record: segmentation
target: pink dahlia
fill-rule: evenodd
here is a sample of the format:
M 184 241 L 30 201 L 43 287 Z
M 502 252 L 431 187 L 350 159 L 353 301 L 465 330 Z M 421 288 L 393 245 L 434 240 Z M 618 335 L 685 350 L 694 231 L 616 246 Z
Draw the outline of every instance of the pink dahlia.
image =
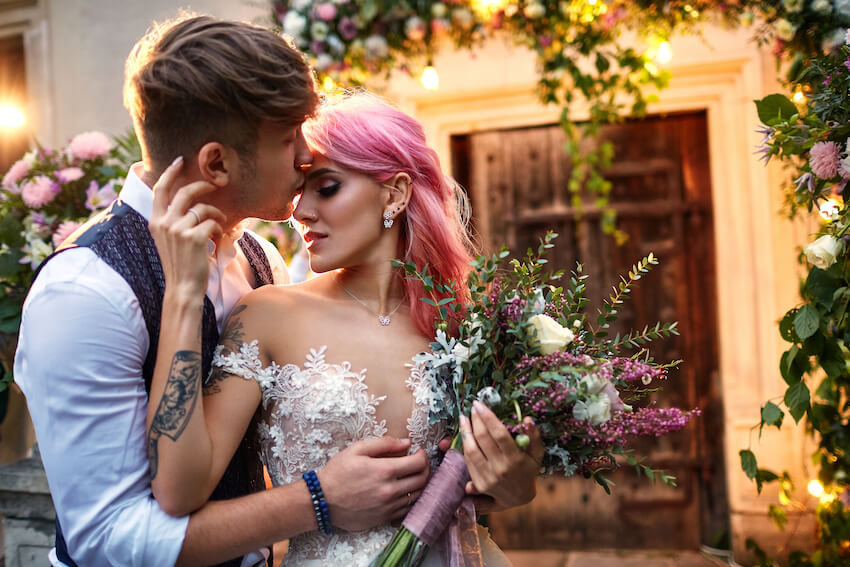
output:
M 328 2 L 317 5 L 315 9 L 315 13 L 318 18 L 325 21 L 330 21 L 335 18 L 337 14 L 337 10 L 335 5 L 329 2 Z
M 52 239 L 55 248 L 58 248 L 75 230 L 81 226 L 81 223 L 69 220 L 61 223 L 53 234 Z
M 828 141 L 815 143 L 811 149 L 809 164 L 813 174 L 822 179 L 830 179 L 837 176 L 840 157 L 839 156 L 839 146 L 834 142 Z
M 25 183 L 21 190 L 21 195 L 24 202 L 29 208 L 38 209 L 52 201 L 61 190 L 59 186 L 47 176 L 39 175 L 32 180 Z
M 25 160 L 22 159 L 17 161 L 13 164 L 5 175 L 2 180 L 2 187 L 11 192 L 16 192 L 18 188 L 17 184 L 30 170 L 30 164 Z
M 60 183 L 69 183 L 77 180 L 83 177 L 84 173 L 83 170 L 77 167 L 69 167 L 57 171 L 56 174 L 57 178 Z
M 68 146 L 68 150 L 73 158 L 80 159 L 92 159 L 106 155 L 112 147 L 112 142 L 105 134 L 95 131 L 80 133 L 72 139 Z

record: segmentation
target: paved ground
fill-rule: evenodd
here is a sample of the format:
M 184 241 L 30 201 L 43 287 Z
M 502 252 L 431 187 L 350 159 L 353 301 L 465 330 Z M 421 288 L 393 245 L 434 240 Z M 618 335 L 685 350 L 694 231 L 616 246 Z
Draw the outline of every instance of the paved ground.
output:
M 722 567 L 728 565 L 725 561 L 694 551 L 618 551 L 563 552 L 557 551 L 507 551 L 506 553 L 515 567 Z

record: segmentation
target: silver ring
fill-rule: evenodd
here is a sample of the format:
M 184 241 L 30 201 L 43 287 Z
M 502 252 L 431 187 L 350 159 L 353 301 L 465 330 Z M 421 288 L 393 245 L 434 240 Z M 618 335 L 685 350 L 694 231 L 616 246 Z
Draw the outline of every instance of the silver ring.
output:
M 411 503 L 411 496 L 412 496 L 410 492 L 408 492 L 407 495 L 407 506 L 410 507 Z
M 196 225 L 201 223 L 201 219 L 199 214 L 193 208 L 189 208 L 187 212 L 188 213 L 190 213 L 195 216 L 196 220 Z

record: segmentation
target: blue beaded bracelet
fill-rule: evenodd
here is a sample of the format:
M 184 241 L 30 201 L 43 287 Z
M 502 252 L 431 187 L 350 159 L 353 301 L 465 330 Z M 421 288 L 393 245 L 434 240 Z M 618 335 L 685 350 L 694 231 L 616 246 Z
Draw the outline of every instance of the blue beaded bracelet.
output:
M 332 525 L 330 520 L 328 504 L 325 500 L 321 486 L 315 471 L 310 470 L 302 474 L 302 477 L 306 483 L 311 495 L 311 499 L 319 530 L 328 535 L 333 533 Z

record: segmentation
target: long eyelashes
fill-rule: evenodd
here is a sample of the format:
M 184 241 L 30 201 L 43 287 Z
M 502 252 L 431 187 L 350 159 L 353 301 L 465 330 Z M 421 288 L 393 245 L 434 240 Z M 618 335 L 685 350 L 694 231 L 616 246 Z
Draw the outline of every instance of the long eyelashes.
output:
M 317 190 L 320 196 L 327 198 L 334 196 L 338 191 L 342 183 L 338 182 L 330 185 L 324 186 Z

